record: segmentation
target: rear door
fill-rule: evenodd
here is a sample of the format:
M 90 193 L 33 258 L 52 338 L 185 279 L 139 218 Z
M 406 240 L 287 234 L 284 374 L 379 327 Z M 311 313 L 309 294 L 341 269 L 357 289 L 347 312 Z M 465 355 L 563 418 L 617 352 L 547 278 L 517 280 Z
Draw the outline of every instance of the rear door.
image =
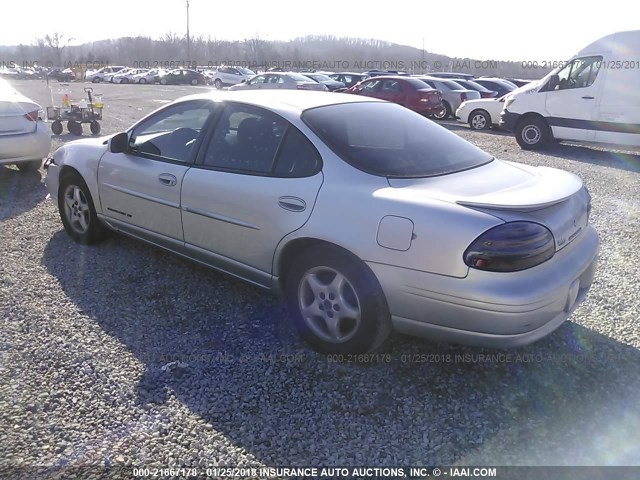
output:
M 396 79 L 387 79 L 382 82 L 377 97 L 378 98 L 406 106 L 407 92 L 408 86 L 403 84 L 406 83 Z
M 174 241 L 183 242 L 183 236 L 180 209 L 180 189 L 184 175 L 192 164 L 200 136 L 215 107 L 214 103 L 208 100 L 195 100 L 170 105 L 134 126 L 130 133 L 129 151 L 122 153 L 105 153 L 100 162 L 98 172 L 99 195 L 103 214 L 134 234 L 146 233 L 166 242 Z
M 318 151 L 300 131 L 281 117 L 269 111 L 248 105 L 229 103 L 222 113 L 211 138 L 196 164 L 184 177 L 182 192 L 183 224 L 186 246 L 208 256 L 209 261 L 228 271 L 228 265 L 242 263 L 252 274 L 244 276 L 261 283 L 271 275 L 274 251 L 283 237 L 302 226 L 309 218 L 322 182 L 322 162 Z

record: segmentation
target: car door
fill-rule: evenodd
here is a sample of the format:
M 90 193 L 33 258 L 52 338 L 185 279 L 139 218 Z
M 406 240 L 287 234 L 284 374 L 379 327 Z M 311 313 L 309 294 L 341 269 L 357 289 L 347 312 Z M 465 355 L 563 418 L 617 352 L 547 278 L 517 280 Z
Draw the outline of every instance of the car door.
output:
M 310 215 L 323 180 L 321 171 L 322 163 L 319 153 L 307 138 L 295 127 L 279 116 L 267 110 L 244 104 L 228 103 L 221 114 L 207 146 L 203 148 L 196 164 L 184 177 L 182 192 L 182 216 L 186 247 L 192 249 L 194 256 L 225 270 L 265 286 L 270 280 L 274 252 L 281 239 L 304 224 Z
M 183 177 L 193 162 L 199 138 L 206 122 L 214 110 L 214 103 L 208 100 L 194 100 L 170 105 L 138 123 L 129 132 L 129 148 L 127 152 L 115 153 L 107 151 L 101 159 L 98 170 L 98 188 L 103 215 L 126 231 L 136 234 L 145 233 L 166 240 L 183 241 L 180 207 L 180 190 Z
M 589 129 L 590 123 L 596 115 L 596 102 L 597 92 L 600 85 L 598 74 L 602 63 L 602 56 L 589 56 L 576 58 L 563 67 L 558 73 L 559 83 L 554 88 L 546 93 L 546 109 L 549 115 L 549 121 L 555 137 L 568 140 L 595 141 L 595 130 Z
M 387 79 L 382 82 L 377 98 L 383 99 L 397 104 L 406 105 L 406 95 L 403 91 L 403 82 L 396 79 Z

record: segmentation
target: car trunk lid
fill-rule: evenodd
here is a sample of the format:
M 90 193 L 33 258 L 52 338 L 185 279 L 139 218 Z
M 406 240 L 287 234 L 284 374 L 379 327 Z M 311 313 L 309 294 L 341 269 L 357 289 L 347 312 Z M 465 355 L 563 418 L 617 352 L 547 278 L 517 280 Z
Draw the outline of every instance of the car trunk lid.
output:
M 453 174 L 436 177 L 416 179 L 405 179 L 389 178 L 389 184 L 396 188 L 410 189 L 412 194 L 419 196 L 425 195 L 429 197 L 482 211 L 507 221 L 526 220 L 538 222 L 550 229 L 556 240 L 556 249 L 559 250 L 571 242 L 588 223 L 588 209 L 589 199 L 581 180 L 571 173 L 546 167 L 534 167 L 502 161 L 494 161 L 481 167 Z
M 418 89 L 421 98 L 427 99 L 427 103 L 434 106 L 438 105 L 442 103 L 442 94 L 440 90 L 430 88 Z
M 0 101 L 0 136 L 27 134 L 35 131 L 37 127 L 38 112 L 41 108 L 37 103 L 21 101 L 19 102 L 5 101 Z

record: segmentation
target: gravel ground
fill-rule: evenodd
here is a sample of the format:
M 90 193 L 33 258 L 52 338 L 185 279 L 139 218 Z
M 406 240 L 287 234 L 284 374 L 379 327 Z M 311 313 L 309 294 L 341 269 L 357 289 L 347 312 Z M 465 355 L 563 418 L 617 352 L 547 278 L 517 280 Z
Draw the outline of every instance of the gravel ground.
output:
M 602 237 L 599 271 L 587 300 L 556 333 L 530 347 L 502 352 L 435 343 L 394 334 L 371 363 L 335 363 L 309 350 L 297 337 L 277 301 L 267 293 L 141 243 L 117 236 L 94 248 L 75 245 L 64 232 L 54 203 L 46 200 L 40 173 L 22 174 L 12 167 L 0 167 L 0 452 L 0 477 L 47 478 L 60 468 L 66 479 L 80 466 L 83 479 L 107 466 L 161 466 L 426 465 L 475 464 L 498 465 L 640 465 L 640 297 L 636 291 L 640 272 L 640 157 L 627 154 L 564 144 L 545 154 L 522 152 L 512 138 L 497 132 L 477 133 L 449 121 L 448 127 L 498 157 L 528 164 L 554 166 L 582 176 L 593 196 L 593 221 Z M 98 85 L 94 91 L 103 94 L 106 104 L 103 134 L 117 132 L 165 102 L 202 88 L 123 85 Z M 41 81 L 23 82 L 16 87 L 44 106 L 51 104 L 49 92 Z M 84 84 L 52 85 L 56 99 L 69 87 L 76 99 Z M 54 149 L 72 137 L 54 137 Z M 173 360 L 183 364 L 162 369 Z

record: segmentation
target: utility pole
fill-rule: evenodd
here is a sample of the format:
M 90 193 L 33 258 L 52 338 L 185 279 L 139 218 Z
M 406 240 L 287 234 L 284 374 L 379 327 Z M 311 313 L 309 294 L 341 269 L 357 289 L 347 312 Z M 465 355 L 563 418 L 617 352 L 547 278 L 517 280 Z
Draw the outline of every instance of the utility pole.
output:
M 186 32 L 187 40 L 187 59 L 190 67 L 190 41 L 189 20 L 189 0 L 186 0 L 186 4 L 187 22 L 187 28 Z

